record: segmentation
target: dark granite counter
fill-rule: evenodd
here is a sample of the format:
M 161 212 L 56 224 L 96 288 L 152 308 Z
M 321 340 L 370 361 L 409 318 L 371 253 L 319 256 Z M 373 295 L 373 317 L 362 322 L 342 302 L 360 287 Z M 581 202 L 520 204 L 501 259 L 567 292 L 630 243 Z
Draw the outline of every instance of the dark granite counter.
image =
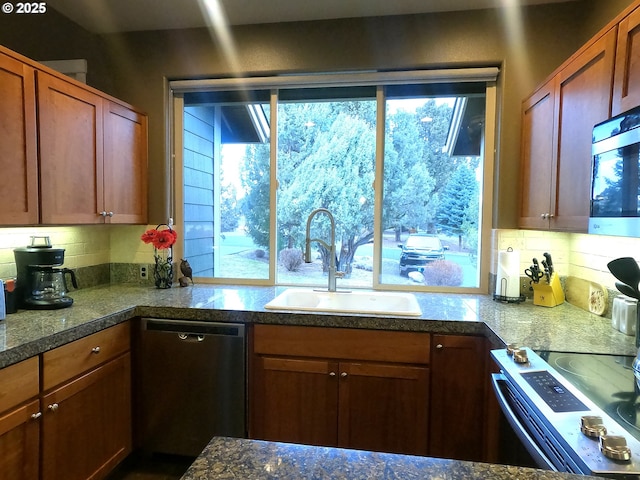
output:
M 519 304 L 505 304 L 493 301 L 491 296 L 459 294 L 415 293 L 423 313 L 421 317 L 366 316 L 343 314 L 278 312 L 265 310 L 263 306 L 282 291 L 283 287 L 196 285 L 184 288 L 176 287 L 166 290 L 130 285 L 106 285 L 72 292 L 75 304 L 67 309 L 32 311 L 22 310 L 0 322 L 0 368 L 64 344 L 136 316 L 146 316 L 193 320 L 281 324 L 415 331 L 450 334 L 469 334 L 484 335 L 498 348 L 504 343 L 515 343 L 539 350 L 617 354 L 634 356 L 636 352 L 634 337 L 624 335 L 611 327 L 610 320 L 586 312 L 567 303 L 551 308 L 536 306 L 529 301 Z
M 404 455 L 369 452 L 336 448 L 307 446 L 273 442 L 215 437 L 186 472 L 181 480 L 207 480 L 238 479 L 249 480 L 268 479 L 297 480 L 306 479 L 323 480 L 426 479 L 490 479 L 494 480 L 509 479 L 556 480 L 585 480 L 597 477 L 573 475 L 519 467 L 459 461 Z
M 530 301 L 520 304 L 504 304 L 493 301 L 491 296 L 420 293 L 416 295 L 423 313 L 421 317 L 410 317 L 313 313 L 290 313 L 265 310 L 263 306 L 282 291 L 282 287 L 266 287 L 199 285 L 165 290 L 129 285 L 107 285 L 72 292 L 74 306 L 63 310 L 33 311 L 22 310 L 0 322 L 0 368 L 17 362 L 137 316 L 208 321 L 299 325 L 415 331 L 450 334 L 472 334 L 485 336 L 497 347 L 513 342 L 535 349 L 632 355 L 636 353 L 634 338 L 613 330 L 608 319 L 595 316 L 566 303 L 553 308 L 534 306 Z M 283 479 L 396 478 L 525 478 L 557 480 L 582 477 L 514 467 L 409 456 L 233 439 L 215 438 L 184 476 L 184 480 L 279 478 Z

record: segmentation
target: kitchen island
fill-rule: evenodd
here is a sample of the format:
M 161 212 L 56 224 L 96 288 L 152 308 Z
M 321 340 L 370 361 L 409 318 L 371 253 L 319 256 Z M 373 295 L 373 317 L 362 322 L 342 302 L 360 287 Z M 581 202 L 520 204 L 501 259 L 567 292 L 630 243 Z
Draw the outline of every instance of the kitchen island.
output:
M 320 480 L 431 479 L 493 479 L 572 480 L 597 478 L 588 476 L 576 475 L 512 466 L 450 460 L 434 458 L 292 444 L 220 437 L 214 437 L 184 475 L 181 480 L 208 480 L 237 479 L 250 480 L 267 479 L 296 480 L 309 479 Z
M 636 356 L 635 337 L 625 335 L 612 328 L 610 320 L 587 312 L 567 303 L 551 308 L 536 306 L 529 300 L 520 304 L 502 304 L 485 295 L 425 293 L 415 293 L 423 313 L 420 317 L 314 313 L 296 313 L 265 310 L 263 306 L 283 291 L 282 287 L 195 285 L 183 288 L 175 287 L 166 290 L 132 285 L 106 285 L 73 291 L 74 303 L 72 307 L 58 310 L 20 311 L 0 322 L 0 369 L 135 317 L 146 316 L 160 318 L 257 324 L 270 324 L 408 331 L 485 336 L 497 349 L 507 343 L 516 343 L 537 350 L 595 353 Z

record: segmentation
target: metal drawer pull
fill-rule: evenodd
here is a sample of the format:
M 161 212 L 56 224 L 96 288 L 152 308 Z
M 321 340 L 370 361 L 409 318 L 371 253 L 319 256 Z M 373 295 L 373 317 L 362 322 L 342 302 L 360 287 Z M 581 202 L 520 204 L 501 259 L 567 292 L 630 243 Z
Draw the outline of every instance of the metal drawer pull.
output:
M 329 373 L 329 376 L 334 377 L 336 376 L 336 373 L 332 371 L 332 372 Z
M 59 407 L 59 404 L 55 403 L 48 405 L 47 409 L 53 412 L 57 411 Z
M 339 375 L 344 378 L 345 376 L 346 378 L 348 374 L 345 372 L 343 372 Z
M 95 354 L 96 354 L 100 353 L 101 349 L 100 350 L 100 346 L 95 346 L 97 347 L 92 348 L 91 352 Z
M 40 412 L 38 412 L 33 414 L 29 417 L 33 420 L 36 420 L 42 416 L 42 413 Z

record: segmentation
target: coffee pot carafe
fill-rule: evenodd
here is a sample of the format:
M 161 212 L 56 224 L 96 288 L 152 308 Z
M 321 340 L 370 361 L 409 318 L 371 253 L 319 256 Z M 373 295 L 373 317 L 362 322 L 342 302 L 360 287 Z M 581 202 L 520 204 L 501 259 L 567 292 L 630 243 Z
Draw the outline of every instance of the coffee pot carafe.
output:
M 64 249 L 53 248 L 48 237 L 32 236 L 30 246 L 14 249 L 17 270 L 16 289 L 19 307 L 30 309 L 55 309 L 68 307 L 72 305 L 73 299 L 67 295 L 68 289 L 66 282 L 66 276 L 70 274 L 73 287 L 77 288 L 77 282 L 74 272 L 67 268 L 60 268 L 64 262 Z
M 26 304 L 35 308 L 38 306 L 46 308 L 56 304 L 56 308 L 62 308 L 69 306 L 73 303 L 73 299 L 67 296 L 68 289 L 65 276 L 70 275 L 72 284 L 74 288 L 78 288 L 76 277 L 74 272 L 67 268 L 59 268 L 44 266 L 29 266 L 30 277 L 32 289 L 29 296 L 25 301 Z

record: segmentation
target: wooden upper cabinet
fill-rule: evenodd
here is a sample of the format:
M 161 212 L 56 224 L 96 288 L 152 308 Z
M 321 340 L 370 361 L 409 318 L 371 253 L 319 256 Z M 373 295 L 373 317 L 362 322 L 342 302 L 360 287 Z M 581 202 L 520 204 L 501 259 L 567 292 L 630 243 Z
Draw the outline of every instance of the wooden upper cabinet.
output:
M 4 180 L 0 195 L 0 225 L 38 224 L 38 178 L 37 155 L 36 111 L 35 102 L 34 69 L 4 54 L 0 54 L 0 167 Z
M 591 45 L 562 70 L 560 71 L 557 86 L 556 117 L 559 123 L 555 134 L 557 151 L 555 191 L 552 195 L 552 207 L 551 228 L 557 230 L 566 230 L 576 232 L 586 232 L 588 228 L 592 155 L 591 151 L 592 139 L 592 132 L 594 125 L 609 118 L 611 113 L 611 98 L 616 40 L 616 28 L 613 28 Z
M 46 73 L 38 71 L 37 78 L 40 142 L 40 178 L 41 222 L 48 224 L 79 224 L 104 223 L 103 208 L 103 150 L 102 146 L 103 128 L 103 101 L 100 96 Z
M 37 72 L 40 141 L 41 223 L 53 224 L 147 223 L 147 116 L 69 82 L 43 72 Z
M 612 117 L 640 105 L 640 9 L 639 7 L 620 22 L 618 26 L 618 35 L 616 55 L 614 85 L 612 104 Z
M 546 84 L 538 90 L 528 99 L 523 102 L 522 111 L 521 179 L 521 205 L 519 226 L 523 228 L 542 229 L 549 229 L 548 213 L 551 207 L 551 187 L 555 180 L 555 172 L 553 168 L 553 141 L 555 105 L 555 79 Z
M 590 196 L 592 130 L 594 125 L 610 117 L 611 109 L 611 98 L 616 41 L 616 28 L 612 28 L 573 58 L 551 79 L 523 103 L 522 118 L 521 188 L 522 195 L 519 226 L 523 228 L 546 229 L 579 232 L 586 232 L 588 227 Z
M 104 110 L 104 207 L 108 214 L 108 222 L 113 223 L 147 223 L 147 116 L 111 101 L 105 99 Z

